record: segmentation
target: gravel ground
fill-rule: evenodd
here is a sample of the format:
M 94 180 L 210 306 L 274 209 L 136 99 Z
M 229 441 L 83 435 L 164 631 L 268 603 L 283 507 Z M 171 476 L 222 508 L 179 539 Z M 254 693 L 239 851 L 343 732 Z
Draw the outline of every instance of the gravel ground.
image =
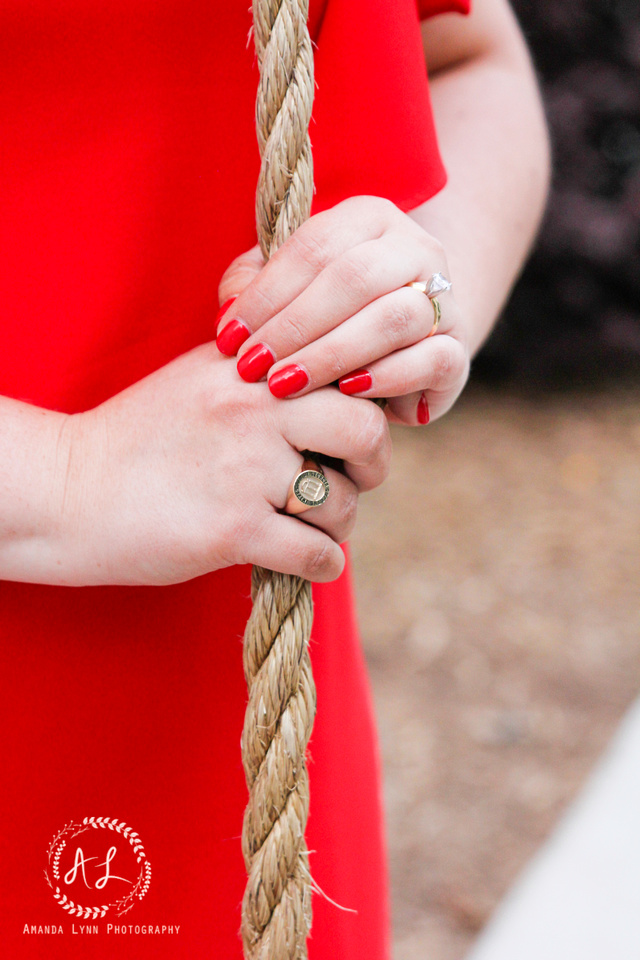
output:
M 638 560 L 640 541 L 640 390 L 598 395 L 544 397 L 537 401 L 475 389 L 469 390 L 449 416 L 425 429 L 396 430 L 393 474 L 383 488 L 364 497 L 353 547 L 362 632 L 374 686 L 386 773 L 386 795 L 393 890 L 396 960 L 456 960 L 464 954 L 516 874 L 547 835 L 580 786 L 636 692 L 640 681 L 640 622 Z

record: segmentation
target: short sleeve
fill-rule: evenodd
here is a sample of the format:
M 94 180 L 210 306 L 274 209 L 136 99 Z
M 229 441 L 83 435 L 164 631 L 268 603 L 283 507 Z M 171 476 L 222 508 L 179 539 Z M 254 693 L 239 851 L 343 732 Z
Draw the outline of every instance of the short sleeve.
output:
M 441 190 L 446 181 L 446 174 L 438 148 L 416 0 L 328 0 L 318 36 L 315 61 L 317 88 L 310 134 L 314 157 L 316 191 L 312 212 L 316 213 L 350 196 L 363 194 L 387 197 L 404 210 L 413 209 Z
M 471 0 L 417 0 L 419 15 L 421 20 L 443 13 L 452 13 L 469 14 L 471 5 Z

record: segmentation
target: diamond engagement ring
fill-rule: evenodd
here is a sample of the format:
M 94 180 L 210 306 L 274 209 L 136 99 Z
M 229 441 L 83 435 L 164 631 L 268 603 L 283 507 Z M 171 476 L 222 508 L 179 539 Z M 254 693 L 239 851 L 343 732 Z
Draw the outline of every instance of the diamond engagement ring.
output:
M 438 272 L 431 277 L 429 281 L 416 281 L 406 284 L 406 286 L 416 289 L 425 294 L 428 298 L 433 299 L 439 294 L 451 290 L 453 284 L 446 279 L 442 273 Z
M 415 289 L 424 294 L 429 298 L 432 304 L 434 312 L 434 320 L 433 325 L 430 331 L 427 335 L 427 338 L 432 336 L 437 332 L 441 317 L 441 307 L 437 295 L 441 293 L 449 291 L 452 287 L 451 282 L 446 279 L 442 273 L 438 272 L 431 277 L 429 281 L 415 281 L 407 283 L 406 286 Z
M 303 463 L 299 471 L 294 478 L 290 487 L 285 508 L 286 513 L 292 515 L 298 515 L 309 509 L 319 506 L 325 502 L 329 495 L 329 483 L 322 470 L 321 466 L 313 460 L 307 459 Z

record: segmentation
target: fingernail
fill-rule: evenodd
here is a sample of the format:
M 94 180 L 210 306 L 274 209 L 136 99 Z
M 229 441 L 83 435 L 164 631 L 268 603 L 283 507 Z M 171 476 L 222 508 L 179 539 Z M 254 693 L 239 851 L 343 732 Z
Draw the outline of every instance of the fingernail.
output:
M 250 332 L 246 325 L 237 319 L 233 319 L 219 332 L 217 339 L 217 345 L 220 352 L 227 356 L 235 356 L 239 348 L 250 336 Z
M 426 398 L 425 392 L 422 392 L 417 407 L 417 417 L 418 421 L 421 425 L 425 425 L 429 423 L 430 417 L 429 407 Z
M 226 312 L 235 301 L 237 299 L 237 295 L 228 299 L 220 308 L 217 313 L 215 321 L 215 325 L 214 330 L 216 335 L 220 321 Z
M 309 383 L 309 377 L 305 370 L 297 364 L 292 364 L 283 368 L 276 373 L 269 379 L 268 384 L 270 390 L 273 395 L 278 398 L 284 398 L 300 391 Z
M 238 360 L 237 369 L 240 376 L 247 382 L 258 382 L 264 377 L 275 361 L 275 357 L 269 347 L 262 343 L 258 343 L 248 351 Z
M 348 395 L 366 391 L 372 387 L 372 377 L 369 371 L 365 369 L 359 369 L 343 377 L 339 381 L 339 388 L 342 393 Z

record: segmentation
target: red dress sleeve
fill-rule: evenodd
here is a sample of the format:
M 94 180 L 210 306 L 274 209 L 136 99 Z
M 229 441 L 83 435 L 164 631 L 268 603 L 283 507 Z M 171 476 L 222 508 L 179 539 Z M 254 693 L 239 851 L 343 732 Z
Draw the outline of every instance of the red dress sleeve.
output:
M 421 20 L 443 13 L 452 13 L 469 14 L 471 6 L 471 0 L 417 0 L 419 15 Z
M 446 175 L 438 147 L 420 28 L 419 10 L 415 0 L 331 0 L 326 5 L 316 40 L 316 70 L 317 90 L 310 133 L 314 154 L 316 194 L 312 212 L 316 213 L 352 195 L 386 196 L 406 212 L 427 200 L 445 186 Z M 420 0 L 420 17 L 448 10 L 467 11 L 470 0 Z

